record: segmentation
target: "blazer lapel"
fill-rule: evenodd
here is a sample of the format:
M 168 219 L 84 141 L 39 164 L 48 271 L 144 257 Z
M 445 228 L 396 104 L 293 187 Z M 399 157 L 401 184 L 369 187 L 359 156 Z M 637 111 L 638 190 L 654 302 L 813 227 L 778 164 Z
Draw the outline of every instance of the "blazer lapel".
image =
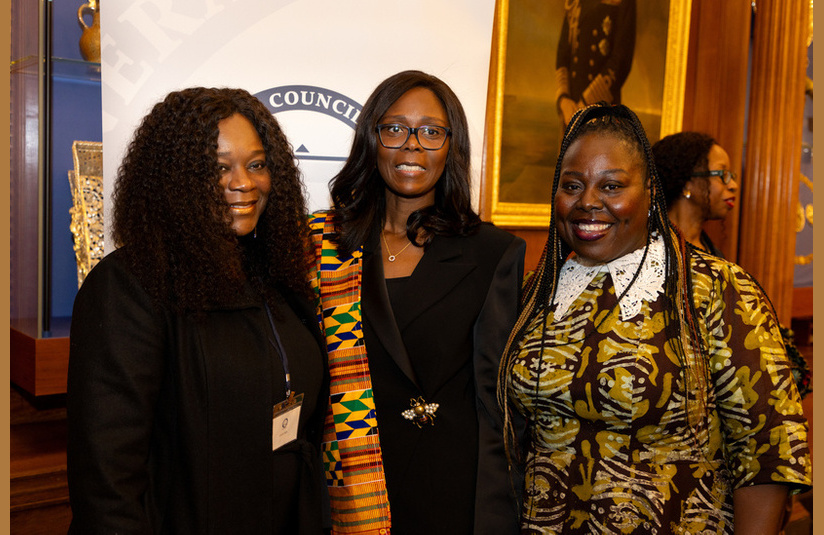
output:
M 465 277 L 476 268 L 476 263 L 467 261 L 464 257 L 461 239 L 435 236 L 426 253 L 422 258 L 412 275 L 412 279 L 405 289 L 401 301 L 409 305 L 398 311 L 396 318 L 397 325 L 401 330 L 442 299 L 450 292 L 454 290 Z
M 380 341 L 388 353 L 402 371 L 415 385 L 419 386 L 412 364 L 401 335 L 389 298 L 384 278 L 382 259 L 379 254 L 375 254 L 376 249 L 374 240 L 369 240 L 368 246 L 364 246 L 363 265 L 363 289 L 361 298 L 363 302 L 364 314 L 368 313 L 368 319 Z

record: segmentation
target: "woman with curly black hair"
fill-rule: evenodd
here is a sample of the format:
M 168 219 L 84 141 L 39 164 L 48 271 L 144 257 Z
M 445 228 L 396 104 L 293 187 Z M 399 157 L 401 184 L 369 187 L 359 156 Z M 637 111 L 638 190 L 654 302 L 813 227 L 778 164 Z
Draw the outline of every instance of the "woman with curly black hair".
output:
M 367 100 L 360 115 L 349 159 L 331 183 L 332 211 L 316 215 L 311 224 L 316 254 L 316 272 L 330 364 L 331 409 L 323 445 L 335 533 L 378 533 L 391 528 L 392 534 L 504 534 L 517 532 L 517 506 L 508 481 L 500 415 L 495 402 L 495 375 L 506 337 L 516 317 L 525 246 L 524 241 L 481 221 L 470 204 L 469 133 L 464 111 L 456 95 L 442 80 L 419 71 L 404 71 L 382 81 Z
M 704 222 L 712 220 L 723 220 L 734 207 L 739 184 L 736 174 L 730 168 L 730 159 L 725 150 L 709 135 L 697 132 L 681 132 L 664 137 L 653 145 L 652 150 L 667 203 L 670 221 L 678 227 L 688 243 L 717 256 L 723 256 L 703 230 Z
M 524 469 L 521 533 L 778 533 L 787 494 L 811 487 L 807 424 L 773 309 L 757 283 L 739 266 L 691 248 L 669 225 L 663 190 L 643 127 L 631 109 L 601 104 L 585 107 L 574 115 L 564 137 L 552 187 L 552 214 L 547 243 L 535 275 L 525 292 L 523 309 L 509 340 L 500 370 L 499 395 L 507 420 L 507 441 L 512 458 Z M 526 431 L 515 424 L 525 420 Z
M 328 389 L 323 342 L 315 320 L 305 262 L 307 228 L 303 188 L 290 146 L 272 114 L 248 92 L 237 89 L 193 88 L 171 93 L 151 110 L 138 128 L 120 168 L 114 192 L 113 236 L 119 248 L 104 258 L 89 274 L 76 297 L 72 319 L 68 387 L 68 471 L 73 533 L 322 533 L 321 482 L 318 448 Z

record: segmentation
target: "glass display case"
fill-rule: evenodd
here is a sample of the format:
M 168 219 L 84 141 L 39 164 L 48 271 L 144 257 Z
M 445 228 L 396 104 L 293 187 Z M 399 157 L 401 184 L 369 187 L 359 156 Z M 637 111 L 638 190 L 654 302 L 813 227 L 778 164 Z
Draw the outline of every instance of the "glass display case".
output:
M 13 382 L 34 396 L 64 393 L 68 354 L 68 338 L 72 305 L 78 286 L 77 267 L 70 228 L 72 201 L 68 172 L 73 169 L 72 144 L 78 140 L 99 142 L 102 138 L 100 95 L 100 64 L 82 60 L 78 45 L 82 29 L 78 22 L 78 4 L 65 0 L 46 1 L 14 0 L 12 4 L 10 80 L 10 279 L 11 377 Z

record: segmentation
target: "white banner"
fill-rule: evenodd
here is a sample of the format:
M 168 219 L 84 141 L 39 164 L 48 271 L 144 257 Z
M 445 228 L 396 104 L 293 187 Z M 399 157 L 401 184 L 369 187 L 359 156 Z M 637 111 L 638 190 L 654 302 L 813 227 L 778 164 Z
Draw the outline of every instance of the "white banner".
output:
M 494 0 L 420 0 L 413 2 L 385 0 L 101 0 L 101 55 L 105 212 L 109 214 L 110 197 L 117 169 L 134 131 L 145 114 L 170 91 L 193 86 L 241 87 L 258 96 L 276 114 L 295 150 L 308 192 L 311 211 L 329 206 L 327 183 L 336 174 L 349 151 L 353 128 L 362 104 L 380 81 L 397 72 L 415 68 L 442 78 L 460 98 L 468 117 L 472 147 L 473 197 L 477 208 L 494 4 Z M 107 233 L 106 252 L 113 248 Z

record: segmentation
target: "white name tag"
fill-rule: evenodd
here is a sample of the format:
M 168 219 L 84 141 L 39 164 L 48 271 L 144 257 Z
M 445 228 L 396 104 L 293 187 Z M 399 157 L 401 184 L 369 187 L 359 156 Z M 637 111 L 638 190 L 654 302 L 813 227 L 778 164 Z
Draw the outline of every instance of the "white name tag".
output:
M 303 394 L 293 395 L 286 400 L 275 405 L 273 409 L 272 432 L 272 447 L 273 451 L 297 439 L 301 409 L 303 398 Z

